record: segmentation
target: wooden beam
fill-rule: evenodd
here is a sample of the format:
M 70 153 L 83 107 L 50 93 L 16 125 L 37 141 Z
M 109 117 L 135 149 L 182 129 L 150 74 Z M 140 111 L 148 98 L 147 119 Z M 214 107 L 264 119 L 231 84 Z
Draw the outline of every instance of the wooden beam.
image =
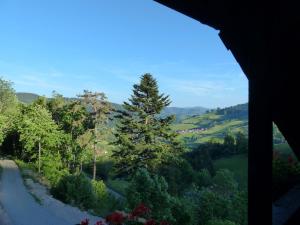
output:
M 272 155 L 273 143 L 271 110 L 270 103 L 268 96 L 268 89 L 265 82 L 254 80 L 249 80 L 249 149 L 248 158 L 249 162 L 248 173 L 248 202 L 249 200 L 248 209 L 248 217 L 249 225 L 258 225 L 256 224 L 272 225 Z

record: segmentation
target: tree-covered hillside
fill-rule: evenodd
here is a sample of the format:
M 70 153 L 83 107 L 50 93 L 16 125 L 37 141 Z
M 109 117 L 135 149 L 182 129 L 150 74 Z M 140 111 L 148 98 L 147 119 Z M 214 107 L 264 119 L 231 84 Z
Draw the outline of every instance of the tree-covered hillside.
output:
M 176 119 L 176 122 L 179 122 L 184 119 L 190 116 L 200 115 L 206 112 L 208 109 L 204 107 L 198 106 L 200 107 L 167 107 L 161 111 L 160 116 L 162 117 L 166 117 L 171 115 L 175 115 Z M 36 100 L 39 96 L 39 95 L 32 93 L 18 92 L 20 93 L 16 93 L 17 97 L 19 101 L 24 103 L 29 104 Z M 112 102 L 112 107 L 117 110 L 122 110 L 123 108 L 121 104 L 113 103 Z M 70 101 L 75 100 L 77 99 L 75 98 L 66 98 L 65 96 L 65 99 Z
M 178 122 L 173 124 L 172 128 L 179 133 L 179 139 L 183 141 L 186 144 L 191 147 L 195 144 L 204 143 L 210 141 L 222 142 L 223 139 L 226 134 L 230 133 L 234 134 L 240 132 L 244 133 L 246 136 L 248 133 L 248 103 L 247 103 L 234 106 L 228 107 L 222 109 L 220 108 L 209 110 L 204 114 L 195 116 L 191 116 Z M 274 125 L 274 144 L 281 144 L 286 143 L 284 138 L 278 129 L 276 125 Z

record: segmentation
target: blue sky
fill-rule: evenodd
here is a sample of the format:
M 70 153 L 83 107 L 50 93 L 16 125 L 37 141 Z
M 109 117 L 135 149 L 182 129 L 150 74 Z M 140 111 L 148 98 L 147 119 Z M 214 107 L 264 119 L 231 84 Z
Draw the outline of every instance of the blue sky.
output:
M 150 0 L 50 0 L 46 1 L 34 0 L 0 0 L 0 76 L 5 79 L 13 81 L 15 90 L 21 92 L 32 92 L 42 95 L 50 96 L 53 89 L 69 98 L 81 93 L 83 89 L 105 92 L 111 102 L 121 103 L 130 97 L 133 84 L 138 82 L 141 75 L 147 72 L 152 74 L 157 79 L 161 91 L 171 96 L 173 106 L 184 107 L 188 106 L 223 107 L 246 102 L 248 97 L 248 86 L 246 78 L 230 52 L 225 47 L 218 36 L 218 32 L 190 18 Z

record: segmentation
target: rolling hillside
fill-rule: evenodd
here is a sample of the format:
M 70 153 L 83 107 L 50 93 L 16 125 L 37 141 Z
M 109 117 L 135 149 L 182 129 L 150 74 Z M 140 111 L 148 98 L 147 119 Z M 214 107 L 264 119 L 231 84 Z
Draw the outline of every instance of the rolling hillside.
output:
M 38 95 L 33 93 L 29 93 L 20 92 L 16 93 L 16 95 L 17 97 L 20 102 L 28 104 L 32 102 L 38 98 L 40 96 Z
M 211 111 L 202 115 L 187 117 L 189 118 L 184 119 L 178 123 L 174 124 L 172 128 L 179 133 L 179 139 L 189 146 L 194 144 L 203 143 L 212 140 L 221 142 L 226 133 L 230 132 L 232 133 L 236 133 L 240 131 L 246 133 L 248 132 L 248 104 L 242 104 L 240 105 L 234 106 L 222 109 L 210 110 Z
M 167 107 L 166 109 L 162 111 L 161 116 L 163 117 L 171 115 L 175 115 L 176 117 L 176 122 L 179 122 L 184 119 L 190 116 L 199 115 L 200 115 L 206 112 L 209 109 L 202 107 L 186 107 L 182 108 L 178 107 Z M 19 92 L 21 93 L 17 93 L 17 97 L 19 100 L 20 101 L 27 104 L 32 102 L 38 98 L 40 96 L 38 95 L 33 93 L 29 93 Z M 122 105 L 121 104 L 113 103 L 112 104 L 115 109 L 122 109 Z M 65 99 L 71 100 L 75 99 L 73 98 L 67 98 Z

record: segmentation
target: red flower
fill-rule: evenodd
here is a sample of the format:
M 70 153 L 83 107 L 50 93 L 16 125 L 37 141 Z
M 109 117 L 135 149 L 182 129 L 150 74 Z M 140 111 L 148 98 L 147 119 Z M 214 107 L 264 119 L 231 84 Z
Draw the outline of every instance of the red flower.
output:
M 122 216 L 124 215 L 118 212 L 115 212 L 110 215 L 106 217 L 106 222 L 110 223 L 108 224 L 117 225 L 121 225 L 123 222 L 125 218 L 126 217 Z
M 138 217 L 142 215 L 150 212 L 150 209 L 147 207 L 142 203 L 140 203 L 131 213 L 129 217 L 130 218 Z
M 144 225 L 156 225 L 156 221 L 152 219 L 149 220 L 148 219 Z
M 160 224 L 161 225 L 170 225 L 169 222 L 165 221 L 161 221 Z
M 294 162 L 294 160 L 292 156 L 289 156 L 288 158 L 288 162 L 289 164 L 293 164 Z
M 81 225 L 89 225 L 89 219 L 85 218 L 87 219 L 82 220 L 80 224 Z
M 95 225 L 104 225 L 103 221 L 97 221 Z

